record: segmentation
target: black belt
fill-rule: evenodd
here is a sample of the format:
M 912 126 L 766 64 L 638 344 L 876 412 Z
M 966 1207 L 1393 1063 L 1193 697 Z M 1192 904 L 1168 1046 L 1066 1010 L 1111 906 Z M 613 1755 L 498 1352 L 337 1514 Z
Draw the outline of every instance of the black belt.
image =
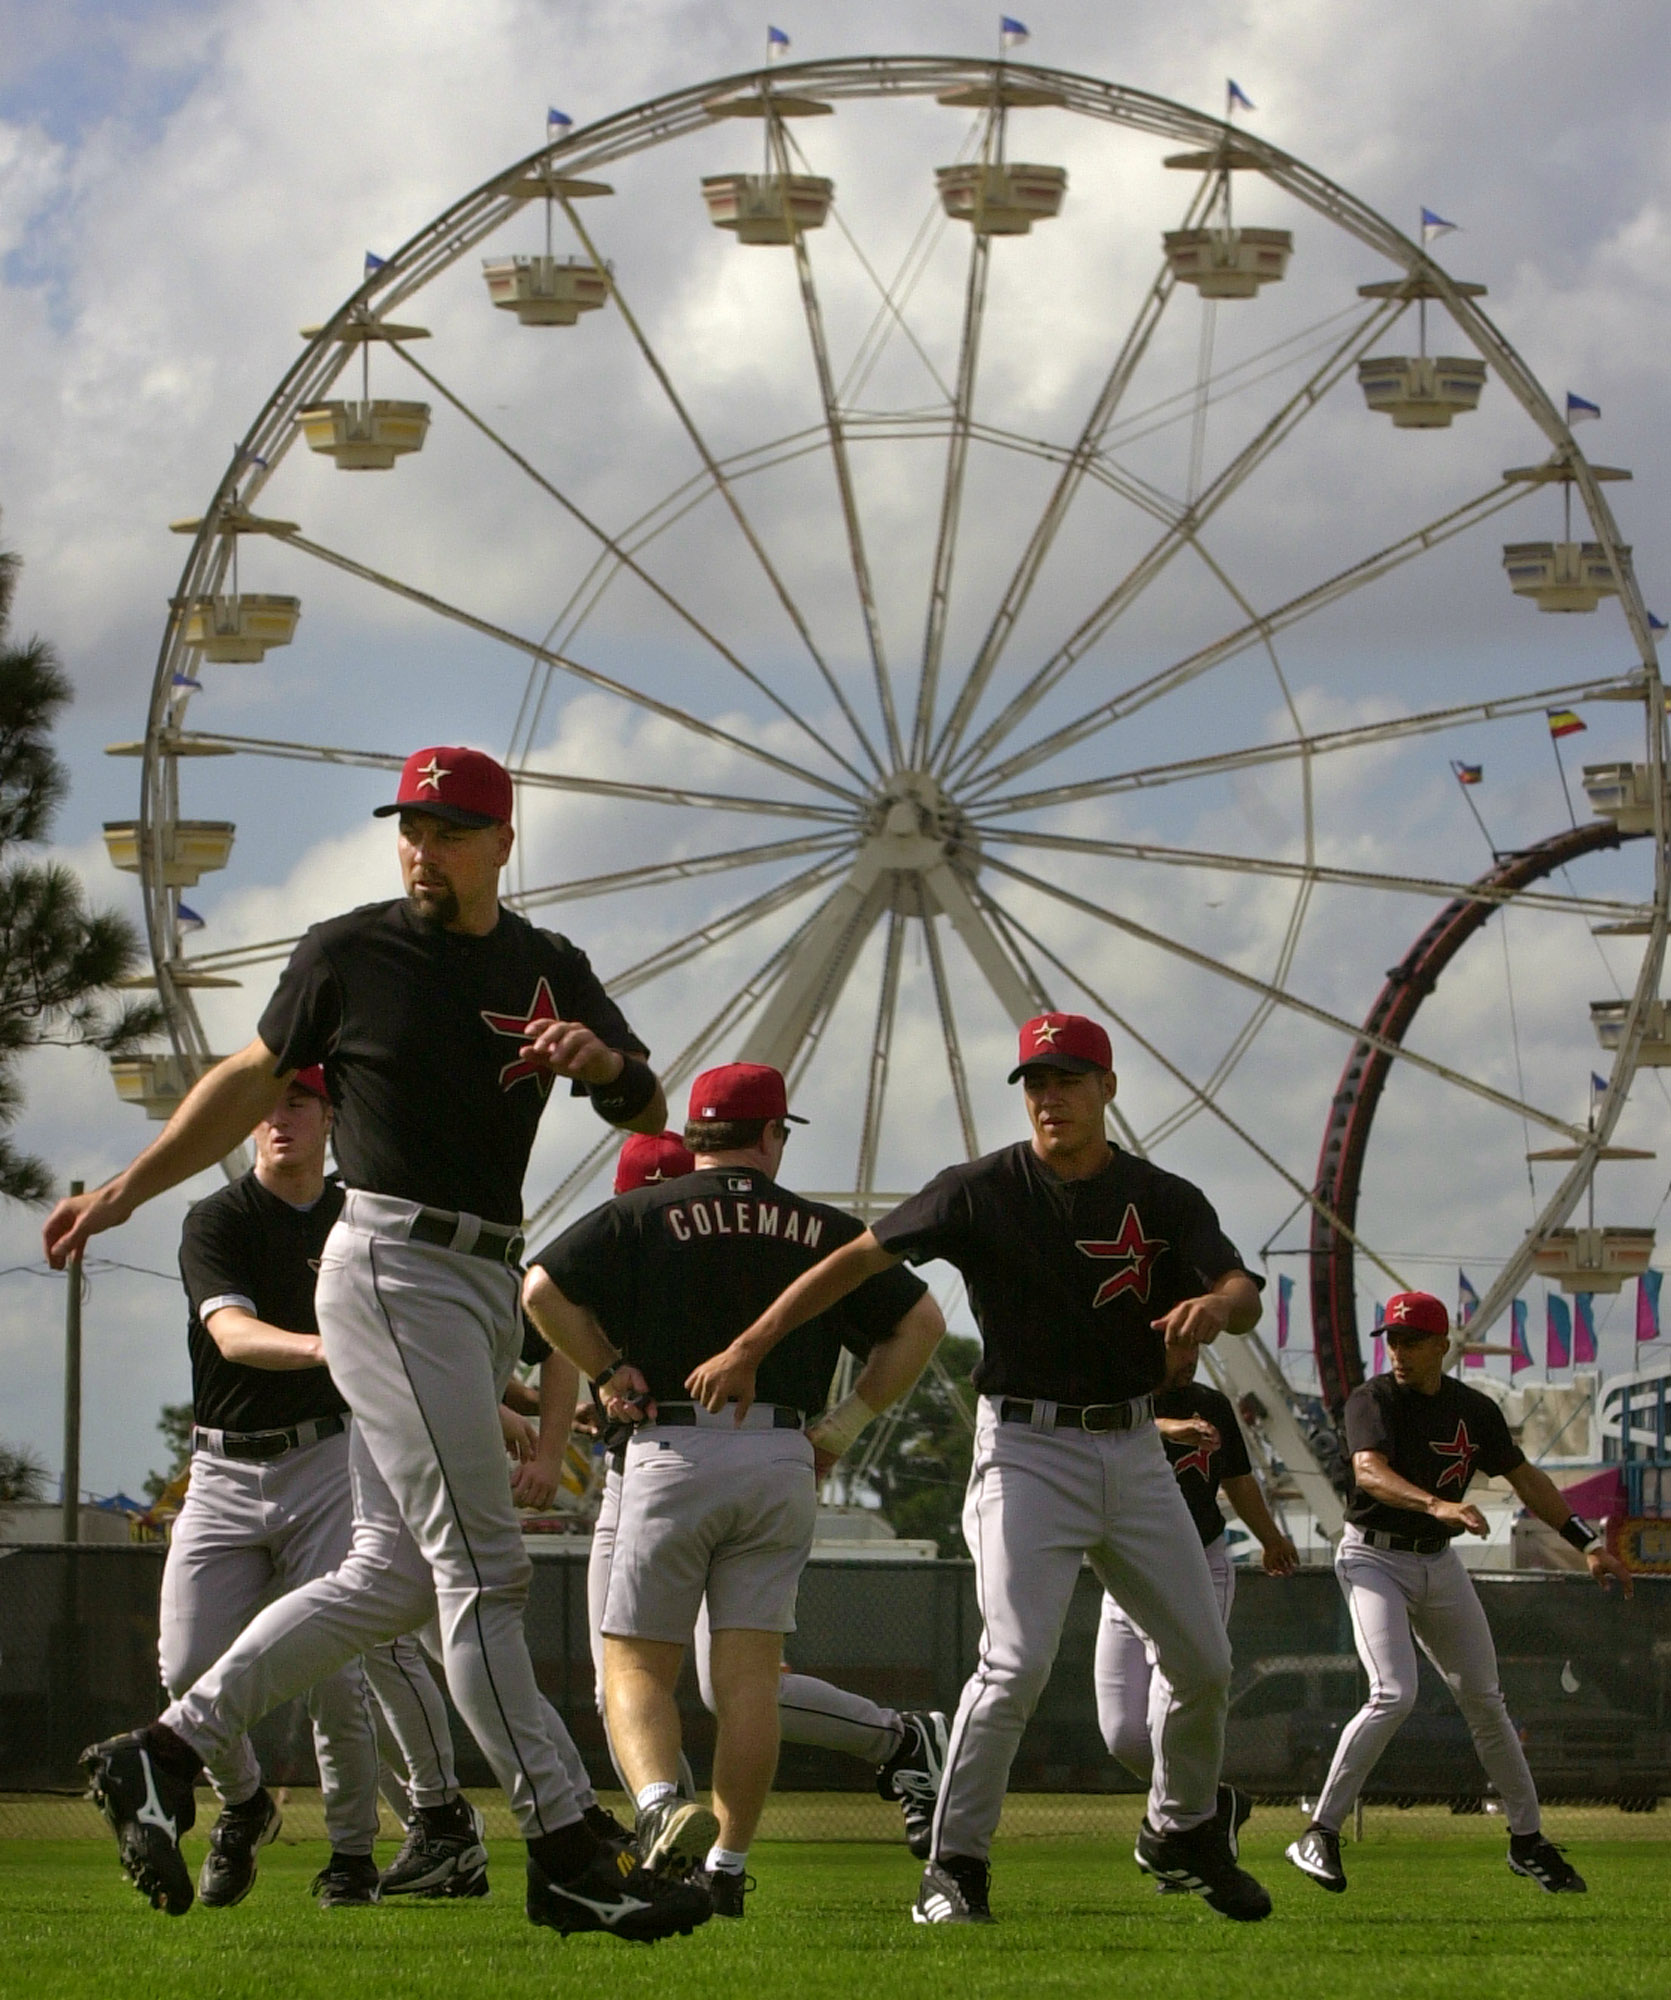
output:
M 1152 1396 L 1145 1395 L 1122 1402 L 1079 1406 L 1055 1404 L 1053 1417 L 1047 1429 L 1076 1429 L 1095 1434 L 1130 1430 L 1153 1417 Z M 1031 1424 L 1038 1404 L 1031 1400 L 1006 1397 L 998 1399 L 998 1415 L 1003 1422 Z
M 695 1406 L 687 1404 L 658 1404 L 655 1427 L 695 1427 L 698 1422 Z M 803 1426 L 803 1416 L 800 1410 L 789 1406 L 756 1404 L 750 1407 L 770 1407 L 773 1412 L 773 1428 L 800 1430 Z
M 1384 1550 L 1430 1555 L 1442 1553 L 1451 1546 L 1449 1537 L 1428 1538 L 1404 1535 L 1378 1530 L 1360 1529 L 1363 1540 L 1371 1546 Z
M 520 1265 L 525 1244 L 523 1233 L 498 1225 L 482 1223 L 477 1237 L 466 1253 L 508 1266 Z M 444 1248 L 456 1248 L 455 1237 L 459 1218 L 455 1213 L 426 1207 L 412 1220 L 408 1233 L 408 1240 Z
M 347 1419 L 339 1415 L 330 1415 L 287 1428 L 243 1433 L 193 1426 L 192 1447 L 233 1459 L 259 1461 L 275 1459 L 291 1451 L 342 1433 L 347 1427 Z

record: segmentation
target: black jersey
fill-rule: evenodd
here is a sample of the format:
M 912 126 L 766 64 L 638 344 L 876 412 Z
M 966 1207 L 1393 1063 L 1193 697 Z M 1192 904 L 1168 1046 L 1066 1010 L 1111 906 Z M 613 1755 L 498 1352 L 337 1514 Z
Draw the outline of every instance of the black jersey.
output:
M 333 1146 L 348 1187 L 474 1214 L 502 1226 L 522 1221 L 522 1179 L 552 1078 L 519 1058 L 527 1022 L 552 1019 L 581 1021 L 613 1049 L 647 1054 L 576 946 L 504 909 L 494 932 L 481 938 L 426 924 L 402 900 L 362 908 L 312 928 L 299 943 L 261 1019 L 259 1032 L 282 1071 L 322 1062 L 336 1114 Z
M 315 1205 L 301 1210 L 264 1186 L 253 1171 L 192 1206 L 184 1222 L 178 1263 L 190 1306 L 189 1339 L 195 1422 L 206 1428 L 246 1431 L 287 1428 L 306 1420 L 343 1413 L 348 1407 L 325 1366 L 292 1370 L 261 1369 L 225 1359 L 205 1324 L 206 1317 L 222 1306 L 237 1306 L 270 1326 L 297 1333 L 317 1333 L 313 1297 L 318 1259 L 343 1206 L 343 1187 L 332 1179 Z
M 590 1309 L 660 1400 L 688 1401 L 687 1375 L 748 1327 L 795 1278 L 862 1232 L 862 1225 L 843 1212 L 786 1190 L 760 1170 L 727 1166 L 632 1190 L 581 1219 L 534 1259 L 571 1300 Z M 891 1330 L 927 1289 L 914 1274 L 898 1268 L 873 1276 L 833 1308 L 788 1335 L 762 1363 L 756 1378 L 756 1399 L 812 1412 L 823 1409 L 841 1347 L 861 1358 Z
M 1432 1397 L 1398 1384 L 1394 1376 L 1386 1373 L 1358 1386 L 1344 1406 L 1348 1452 L 1373 1451 L 1384 1457 L 1393 1471 L 1420 1489 L 1448 1501 L 1462 1501 L 1476 1470 L 1492 1476 L 1509 1474 L 1525 1462 L 1498 1405 L 1485 1394 L 1446 1374 Z M 1355 1483 L 1346 1518 L 1360 1528 L 1420 1537 L 1453 1536 L 1464 1530 L 1415 1511 L 1387 1505 L 1364 1493 Z
M 1204 1547 L 1222 1537 L 1226 1523 L 1217 1502 L 1221 1481 L 1247 1475 L 1252 1469 L 1245 1441 L 1230 1399 L 1212 1387 L 1193 1382 L 1155 1395 L 1154 1408 L 1156 1419 L 1204 1418 L 1217 1429 L 1221 1442 L 1217 1449 L 1173 1440 L 1162 1433 L 1162 1443 L 1194 1521 Z
M 1245 1268 L 1204 1195 L 1190 1183 L 1115 1147 L 1107 1167 L 1086 1179 L 1061 1181 L 1024 1142 L 969 1163 L 951 1167 L 871 1228 L 881 1247 L 919 1262 L 943 1258 L 961 1271 L 984 1347 L 972 1381 L 983 1394 L 1046 1398 L 1070 1404 L 1119 1402 L 1150 1392 L 1163 1377 L 1164 1343 L 1150 1323 L 1231 1271 Z

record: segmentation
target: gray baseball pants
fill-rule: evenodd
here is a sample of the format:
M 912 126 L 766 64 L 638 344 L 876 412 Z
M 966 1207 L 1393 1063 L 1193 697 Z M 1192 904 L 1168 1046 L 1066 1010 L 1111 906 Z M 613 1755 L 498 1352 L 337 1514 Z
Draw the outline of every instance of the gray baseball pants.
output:
M 1417 1642 L 1442 1675 L 1467 1722 L 1481 1763 L 1502 1799 L 1511 1834 L 1537 1833 L 1542 1820 L 1535 1785 L 1500 1690 L 1495 1649 L 1483 1607 L 1454 1546 L 1434 1555 L 1374 1548 L 1349 1524 L 1336 1554 L 1335 1569 L 1351 1615 L 1357 1651 L 1371 1682 L 1368 1700 L 1344 1727 L 1313 1817 L 1316 1823 L 1338 1832 L 1385 1747 L 1415 1706 L 1418 1688 Z
M 271 1595 L 329 1573 L 347 1556 L 352 1526 L 347 1432 L 263 1462 L 236 1460 L 208 1450 L 195 1451 L 187 1495 L 171 1537 L 161 1592 L 159 1665 L 170 1695 L 180 1696 L 223 1653 Z M 378 1757 L 374 1717 L 366 1703 L 368 1679 L 408 1769 L 410 1784 L 425 1802 L 440 1802 L 457 1791 L 445 1707 L 408 1639 L 351 1662 L 307 1689 L 327 1832 L 337 1852 L 369 1855 L 377 1833 Z M 240 1736 L 210 1774 L 223 1804 L 242 1804 L 261 1784 L 260 1766 L 247 1737 Z
M 1171 1687 L 1157 1665 L 1154 1644 L 1112 1597 L 1105 1592 L 1094 1658 L 1094 1680 L 1099 1726 L 1111 1755 L 1144 1781 L 1150 1780 L 1154 1769 L 1154 1746 L 1170 1707 Z M 1223 1536 L 1205 1546 L 1204 1552 L 1227 1632 L 1235 1593 L 1235 1569 Z
M 1093 1434 L 1054 1427 L 1055 1404 L 1035 1401 L 1032 1425 L 1000 1421 L 993 1398 L 981 1397 L 963 1530 L 972 1553 L 983 1625 L 977 1668 L 965 1687 L 954 1722 L 933 1829 L 933 1854 L 986 1858 L 999 1820 L 1013 1757 L 1050 1672 L 1082 1562 L 1088 1560 L 1104 1587 L 1151 1638 L 1173 1695 L 1159 1737 L 1148 1806 L 1149 1821 L 1159 1832 L 1184 1831 L 1210 1818 L 1215 1810 L 1231 1669 L 1229 1645 L 1201 1542 L 1151 1421 L 1127 1431 Z
M 526 1837 L 550 1832 L 579 1818 L 584 1771 L 572 1742 L 537 1687 L 522 1624 L 531 1568 L 510 1496 L 498 1412 L 499 1397 L 521 1350 L 516 1276 L 490 1260 L 406 1240 L 418 1205 L 352 1190 L 321 1258 L 315 1302 L 327 1363 L 353 1414 L 350 1454 L 355 1519 L 349 1556 L 337 1570 L 275 1601 L 161 1719 L 212 1764 L 264 1713 L 368 1649 L 421 1628 L 438 1616 L 445 1672 L 453 1699 L 506 1791 Z

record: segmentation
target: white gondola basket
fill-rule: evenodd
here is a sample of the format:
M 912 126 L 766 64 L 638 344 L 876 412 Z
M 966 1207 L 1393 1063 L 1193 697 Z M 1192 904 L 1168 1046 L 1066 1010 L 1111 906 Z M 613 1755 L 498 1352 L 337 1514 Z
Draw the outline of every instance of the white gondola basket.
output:
M 110 1059 L 110 1069 L 119 1099 L 142 1108 L 152 1122 L 163 1122 L 170 1118 L 197 1079 L 222 1058 L 211 1056 L 196 1058 L 169 1053 Z
M 1505 545 L 1502 560 L 1514 593 L 1532 599 L 1542 613 L 1581 613 L 1594 611 L 1604 596 L 1618 595 L 1619 586 L 1604 547 L 1596 542 L 1530 542 Z M 1631 551 L 1627 546 L 1619 551 L 1621 563 L 1629 562 Z
M 299 410 L 296 420 L 311 450 L 332 457 L 340 470 L 390 469 L 398 457 L 421 450 L 430 424 L 430 406 L 423 402 L 379 399 L 367 401 L 329 400 Z
M 833 199 L 834 182 L 820 176 L 734 173 L 703 177 L 701 190 L 714 226 L 734 232 L 741 243 L 781 245 L 791 243 L 800 232 L 823 226 Z
M 1166 257 L 1177 280 L 1194 286 L 1204 299 L 1240 299 L 1254 297 L 1262 285 L 1283 279 L 1294 247 L 1291 231 L 1249 226 L 1241 229 L 1198 228 L 1165 232 L 1163 239 Z
M 1558 1279 L 1562 1292 L 1618 1292 L 1628 1278 L 1639 1278 L 1654 1260 L 1654 1232 L 1650 1229 L 1553 1229 L 1532 1247 L 1532 1268 L 1540 1278 Z
M 1640 835 L 1654 830 L 1654 805 L 1652 775 L 1648 765 L 1629 763 L 1604 763 L 1583 766 L 1582 782 L 1593 811 L 1597 816 L 1613 820 L 1623 835 Z
M 1059 215 L 1068 183 L 1065 168 L 1025 163 L 986 164 L 976 161 L 936 169 L 936 183 L 944 211 L 951 219 L 970 223 L 977 235 L 1016 235 L 1028 233 L 1035 222 Z
M 231 821 L 181 820 L 165 824 L 160 830 L 163 887 L 184 888 L 194 887 L 204 875 L 226 867 L 232 850 L 236 829 Z M 140 873 L 142 830 L 138 821 L 104 822 L 103 833 L 111 864 L 123 873 Z
M 1476 410 L 1486 379 L 1486 363 L 1474 357 L 1387 356 L 1365 359 L 1358 363 L 1358 378 L 1370 411 L 1390 415 L 1395 428 L 1448 428 L 1455 416 Z
M 483 275 L 493 306 L 514 313 L 522 325 L 567 326 L 576 324 L 582 314 L 605 306 L 610 292 L 610 270 L 587 259 L 520 255 L 483 260 Z
M 1636 1066 L 1655 1068 L 1671 1066 L 1671 1004 L 1659 999 L 1648 1004 L 1636 1056 Z M 1599 1046 L 1611 1054 L 1622 1046 L 1630 1002 L 1624 998 L 1590 1003 L 1590 1015 Z
M 268 648 L 291 643 L 300 614 L 300 600 L 292 596 L 246 593 L 206 596 L 191 600 L 186 609 L 182 631 L 183 642 L 211 662 L 248 664 L 263 661 Z

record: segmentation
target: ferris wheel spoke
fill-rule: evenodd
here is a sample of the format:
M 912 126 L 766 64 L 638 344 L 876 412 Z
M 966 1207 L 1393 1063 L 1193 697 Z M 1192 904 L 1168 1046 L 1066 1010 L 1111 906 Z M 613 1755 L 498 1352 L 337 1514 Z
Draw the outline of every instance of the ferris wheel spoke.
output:
M 918 914 L 923 930 L 931 977 L 947 1060 L 948 1071 L 966 1157 L 972 1159 L 979 1156 L 980 1148 L 950 986 L 947 979 L 942 948 L 932 913 L 928 907 L 919 883 L 917 890 Z
M 632 991 L 681 966 L 699 953 L 740 933 L 829 881 L 839 871 L 840 859 L 822 861 L 684 934 L 603 981 L 612 994 Z
M 974 775 L 972 790 L 981 795 L 1151 704 L 1252 647 L 1268 643 L 1276 635 L 1507 508 L 1523 497 L 1526 487 L 1522 483 L 1502 482 L 1470 501 L 1418 529 L 1261 616 L 1255 616 L 1217 640 L 1126 689 L 1007 758 Z
M 1521 891 L 1439 879 L 1342 868 L 1314 862 L 1171 847 L 1152 843 L 1106 840 L 982 824 L 981 840 L 991 842 L 1217 872 L 1243 873 L 1283 880 L 1414 894 L 1431 899 L 1501 903 L 1600 920 L 1634 919 L 1642 914 L 1641 904 L 1532 890 Z
M 613 275 L 610 281 L 611 297 L 624 324 L 704 466 L 750 550 L 795 629 L 815 667 L 871 765 L 881 774 L 884 767 L 867 733 L 814 638 L 811 628 L 772 560 L 745 510 L 721 461 L 713 453 Z M 563 197 L 560 204 L 585 253 L 600 270 L 605 263 L 570 199 Z
M 525 889 L 502 898 L 506 903 L 524 910 L 548 904 L 659 886 L 670 882 L 693 879 L 850 846 L 850 840 L 842 834 L 821 834 L 669 860 L 599 875 Z
M 395 344 L 399 357 L 589 535 L 595 539 L 617 568 L 629 572 L 743 679 L 760 694 L 820 750 L 838 763 L 862 787 L 865 776 L 666 586 L 652 575 L 620 539 L 609 533 L 437 375 L 401 344 Z
M 1354 325 L 1260 431 L 1181 512 L 1177 520 L 1025 684 L 955 762 L 957 771 L 972 771 L 1012 734 L 1029 713 L 1063 680 L 1219 510 L 1296 429 L 1402 308 L 1391 300 L 1373 308 Z
M 643 692 L 438 597 L 297 534 L 287 538 L 286 545 L 493 640 L 521 654 L 544 661 L 589 685 L 829 794 L 859 804 L 859 797 L 838 783 Z
M 987 865 L 1026 887 L 1238 987 L 1273 1001 L 1276 1005 L 1382 1051 L 1520 1119 L 1530 1120 L 1579 1143 L 1586 1137 L 1582 1128 L 1392 1041 L 1248 973 L 997 858 L 990 855 Z
M 1006 909 L 1005 920 L 1050 964 L 1084 993 L 1098 1012 L 1127 1040 L 1141 1049 L 1193 1098 L 1197 1108 L 1218 1120 L 1323 1219 L 1347 1238 L 1400 1290 L 1409 1289 L 1407 1280 L 1330 1209 L 1307 1184 L 1300 1180 L 1219 1104 L 1211 1092 L 1200 1087 L 1105 997 L 1088 984 L 1083 975 L 1051 951 L 1049 947 Z
M 866 1097 L 857 1161 L 855 1189 L 862 1196 L 868 1196 L 874 1188 L 884 1106 L 897 1012 L 906 918 L 896 909 L 890 911 L 868 1069 Z

